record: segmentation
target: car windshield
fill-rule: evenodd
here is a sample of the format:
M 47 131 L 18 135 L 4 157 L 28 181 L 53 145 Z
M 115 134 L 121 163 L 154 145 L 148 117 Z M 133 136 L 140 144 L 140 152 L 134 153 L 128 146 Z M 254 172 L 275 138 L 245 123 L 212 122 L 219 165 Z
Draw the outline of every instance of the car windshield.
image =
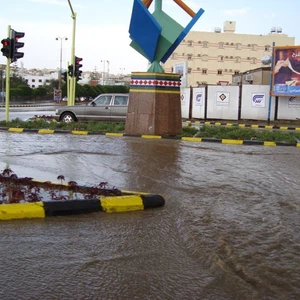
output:
M 102 96 L 97 97 L 94 101 L 93 101 L 95 105 L 109 105 L 111 101 L 112 96 L 110 95 L 104 95 Z

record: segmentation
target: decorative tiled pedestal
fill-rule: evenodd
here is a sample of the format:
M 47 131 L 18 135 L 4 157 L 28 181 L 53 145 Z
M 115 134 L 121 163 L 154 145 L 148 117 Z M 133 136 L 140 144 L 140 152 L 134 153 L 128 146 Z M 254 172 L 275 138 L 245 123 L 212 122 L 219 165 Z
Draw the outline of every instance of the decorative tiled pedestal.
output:
M 182 127 L 181 111 L 180 90 L 180 75 L 172 73 L 155 73 L 133 72 L 131 78 L 129 101 L 125 130 L 127 134 L 163 135 L 176 135 L 181 131 Z

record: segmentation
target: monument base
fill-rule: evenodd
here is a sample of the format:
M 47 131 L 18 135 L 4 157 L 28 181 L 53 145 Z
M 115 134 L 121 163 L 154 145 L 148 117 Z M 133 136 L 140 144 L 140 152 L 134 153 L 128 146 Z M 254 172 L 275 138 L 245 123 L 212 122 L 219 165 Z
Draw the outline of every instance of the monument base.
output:
M 177 135 L 182 129 L 181 107 L 180 90 L 180 75 L 172 73 L 154 73 L 134 72 L 131 77 L 129 101 L 125 129 L 126 134 L 164 135 Z

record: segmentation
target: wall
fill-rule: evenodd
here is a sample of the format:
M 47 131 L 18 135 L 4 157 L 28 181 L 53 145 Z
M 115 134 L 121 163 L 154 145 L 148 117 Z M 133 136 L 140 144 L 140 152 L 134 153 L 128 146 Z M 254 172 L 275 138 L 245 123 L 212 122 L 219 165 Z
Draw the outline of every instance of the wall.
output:
M 239 87 L 235 86 L 222 86 L 219 85 L 215 86 L 208 86 L 207 105 L 207 119 L 221 119 L 234 120 L 238 120 L 238 111 L 239 91 Z
M 278 102 L 278 109 L 277 118 L 280 119 L 285 120 L 300 119 L 300 98 L 288 97 L 279 97 Z
M 300 119 L 300 98 L 276 97 L 272 97 L 270 103 L 269 94 L 270 85 L 243 85 L 241 88 L 237 86 L 225 86 L 215 85 L 196 88 L 181 88 L 181 100 L 182 118 L 189 119 L 190 109 L 191 106 L 191 119 L 208 120 L 208 119 L 223 120 L 260 120 L 264 121 L 271 120 L 293 120 Z
M 269 93 L 270 87 L 267 85 L 242 85 L 241 109 L 241 119 L 260 120 L 268 120 L 269 104 Z M 270 120 L 274 120 L 275 103 L 275 99 L 276 98 L 272 97 L 271 104 L 270 116 Z

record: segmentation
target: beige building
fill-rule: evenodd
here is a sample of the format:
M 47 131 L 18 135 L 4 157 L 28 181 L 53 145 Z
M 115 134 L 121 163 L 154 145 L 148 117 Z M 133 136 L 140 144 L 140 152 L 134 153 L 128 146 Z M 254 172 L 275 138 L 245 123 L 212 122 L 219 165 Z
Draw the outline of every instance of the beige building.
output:
M 295 38 L 282 33 L 282 29 L 273 27 L 268 35 L 261 35 L 241 34 L 235 33 L 236 25 L 235 21 L 225 21 L 223 31 L 219 28 L 215 28 L 214 32 L 209 32 L 191 31 L 176 49 L 172 55 L 163 66 L 166 72 L 173 72 L 175 63 L 187 62 L 187 86 L 197 86 L 201 84 L 217 84 L 221 81 L 225 82 L 232 83 L 232 75 L 245 72 L 245 71 L 262 67 L 261 58 L 266 55 L 272 55 L 272 44 L 274 41 L 276 46 L 294 45 Z

